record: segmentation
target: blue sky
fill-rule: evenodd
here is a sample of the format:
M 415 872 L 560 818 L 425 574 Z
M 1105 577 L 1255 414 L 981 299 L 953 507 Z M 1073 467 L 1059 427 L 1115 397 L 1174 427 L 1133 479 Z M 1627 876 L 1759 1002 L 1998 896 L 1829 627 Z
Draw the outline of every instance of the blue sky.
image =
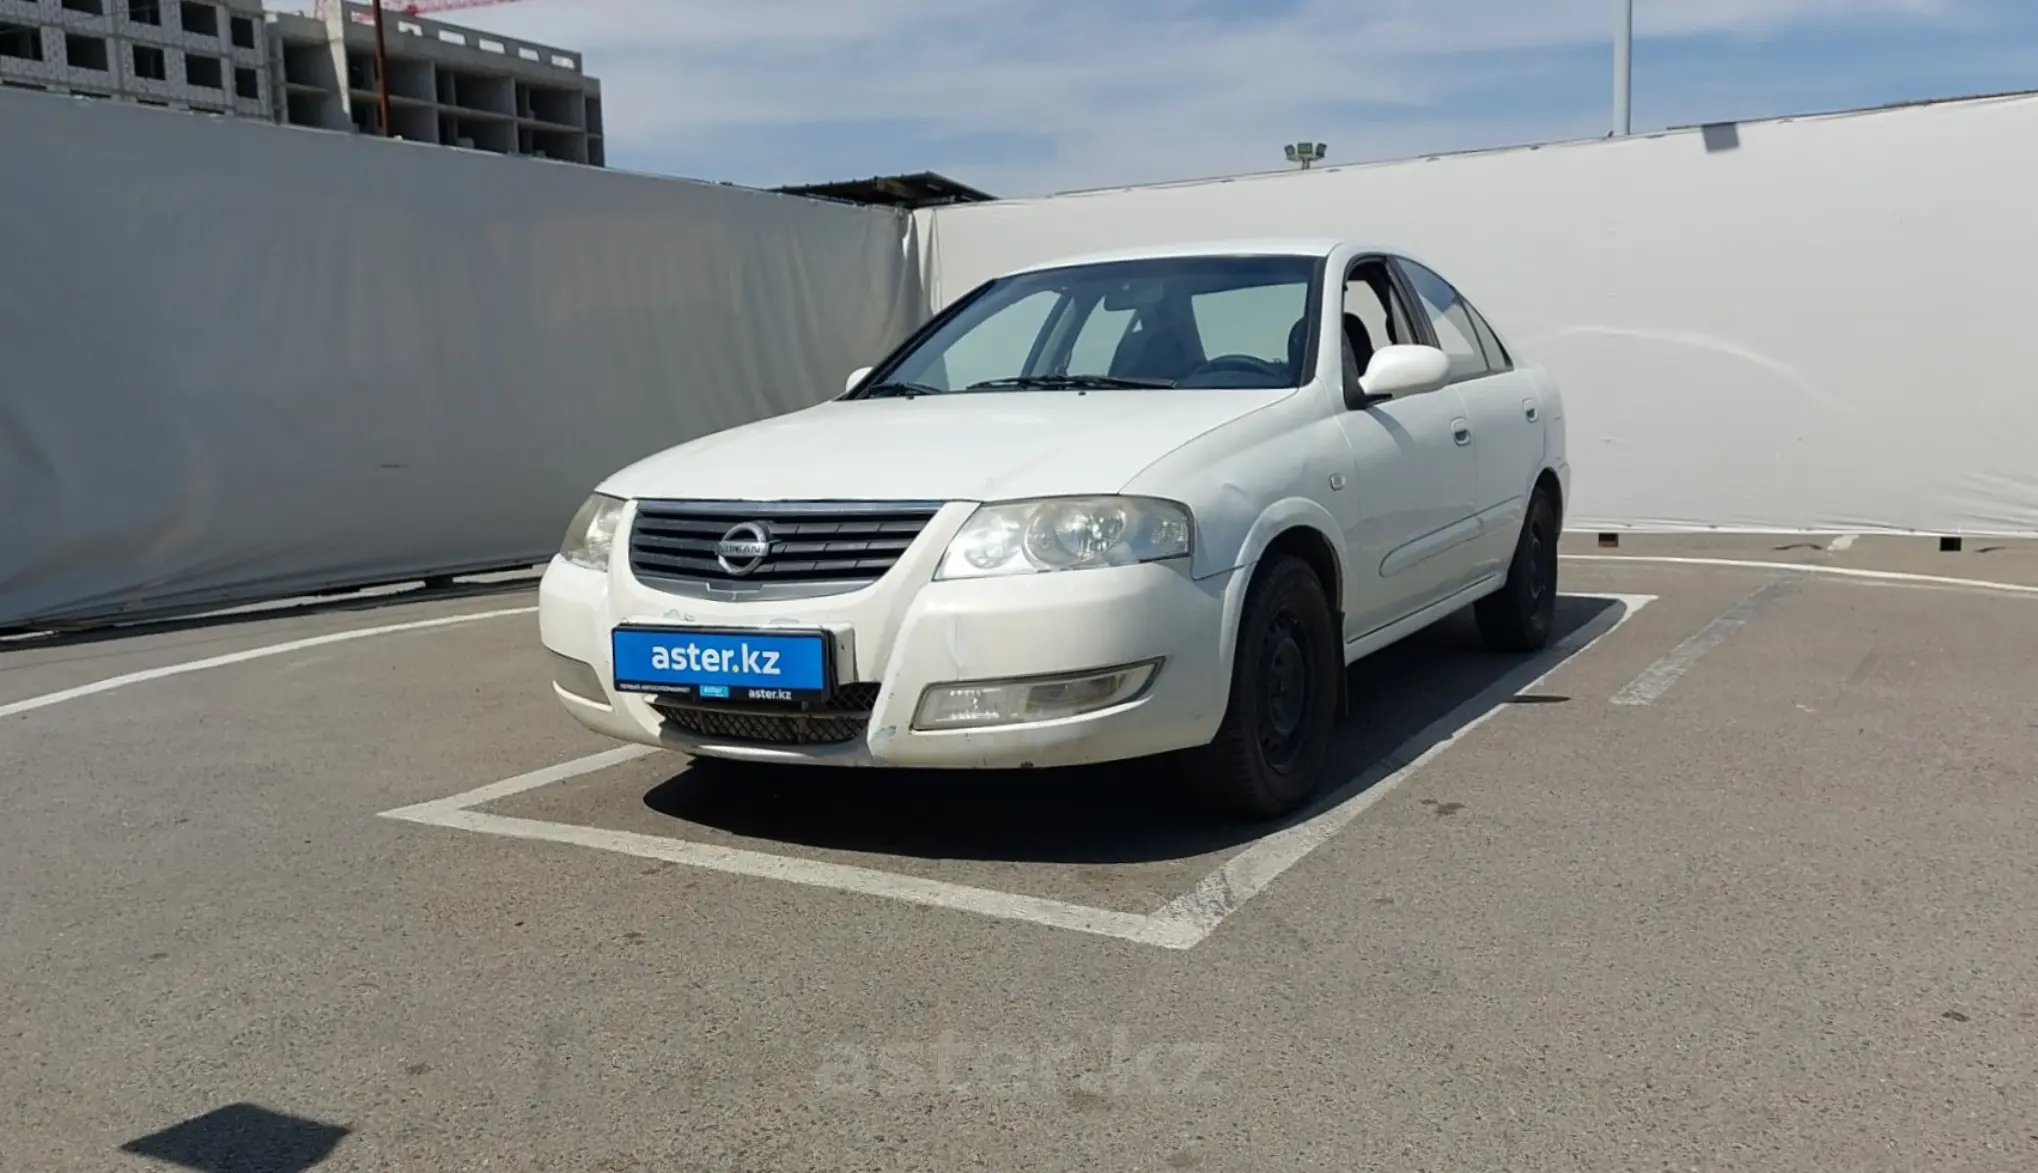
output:
M 1613 0 L 521 0 L 441 18 L 579 50 L 603 83 L 611 167 L 763 186 L 929 169 L 1006 196 L 1280 169 L 1280 143 L 1306 138 L 1329 143 L 1331 163 L 1604 134 L 1610 126 Z M 1636 0 L 1634 129 L 2038 87 L 2038 0 Z

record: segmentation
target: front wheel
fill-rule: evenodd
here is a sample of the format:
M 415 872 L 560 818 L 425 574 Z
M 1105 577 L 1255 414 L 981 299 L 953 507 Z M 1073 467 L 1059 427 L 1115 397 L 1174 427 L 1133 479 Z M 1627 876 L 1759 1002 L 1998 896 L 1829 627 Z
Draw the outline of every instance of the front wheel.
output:
M 1553 493 L 1539 487 L 1533 494 L 1503 588 L 1475 603 L 1474 614 L 1483 643 L 1492 651 L 1512 653 L 1535 652 L 1547 646 L 1553 626 L 1558 582 L 1558 509 Z
M 1211 743 L 1191 753 L 1187 763 L 1191 781 L 1207 800 L 1230 814 L 1253 819 L 1277 818 L 1301 806 L 1317 791 L 1335 728 L 1343 670 L 1342 646 L 1323 583 L 1305 562 L 1278 554 L 1264 564 L 1248 592 L 1234 650 L 1230 692 L 1225 718 Z

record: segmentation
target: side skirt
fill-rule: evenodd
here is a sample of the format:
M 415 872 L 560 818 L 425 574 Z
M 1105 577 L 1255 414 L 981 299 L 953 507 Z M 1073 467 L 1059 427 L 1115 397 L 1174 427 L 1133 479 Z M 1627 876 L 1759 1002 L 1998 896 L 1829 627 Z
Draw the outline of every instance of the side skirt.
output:
M 1345 657 L 1348 665 L 1432 624 L 1504 586 L 1505 574 L 1494 574 L 1430 606 L 1346 642 Z

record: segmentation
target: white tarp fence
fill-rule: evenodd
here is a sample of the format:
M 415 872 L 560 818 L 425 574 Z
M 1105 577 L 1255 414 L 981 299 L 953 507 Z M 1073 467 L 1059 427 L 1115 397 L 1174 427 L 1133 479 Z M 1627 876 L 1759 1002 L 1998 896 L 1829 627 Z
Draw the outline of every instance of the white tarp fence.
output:
M 231 600 L 542 560 L 585 493 L 604 475 L 644 454 L 722 428 L 839 395 L 846 372 L 877 357 L 925 315 L 919 265 L 903 215 L 717 185 L 667 180 L 37 94 L 0 92 L 0 627 Z
M 1566 522 L 1573 528 L 2038 534 L 2038 337 L 2029 290 L 2038 252 L 2038 103 L 2024 96 L 1404 162 L 936 209 L 918 213 L 932 298 L 941 305 L 1008 267 L 1078 252 L 1181 239 L 1329 234 L 1409 249 L 1434 264 L 1532 360 L 1552 371 L 1566 394 L 1575 493 Z
M 1573 447 L 1572 527 L 2038 534 L 2038 343 L 2024 290 L 2038 264 L 2038 165 L 2021 145 L 2038 139 L 2038 98 L 1985 100 L 1417 161 L 939 209 L 903 216 L 759 192 L 34 94 L 0 93 L 0 543 L 0 627 L 250 599 L 541 559 L 589 485 L 634 458 L 708 432 L 824 400 L 926 314 L 938 305 L 1013 264 L 1137 242 L 1326 233 L 1405 247 L 1433 262 L 1565 388 Z

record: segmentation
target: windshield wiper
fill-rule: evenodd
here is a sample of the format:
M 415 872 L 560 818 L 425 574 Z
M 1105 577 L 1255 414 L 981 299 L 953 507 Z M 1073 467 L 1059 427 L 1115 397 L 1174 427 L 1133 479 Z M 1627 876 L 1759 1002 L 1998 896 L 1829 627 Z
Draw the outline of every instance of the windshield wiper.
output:
M 905 397 L 910 398 L 922 395 L 936 395 L 949 393 L 943 389 L 920 383 L 897 381 L 887 381 L 864 389 L 861 398 Z
M 1017 389 L 1028 390 L 1153 389 L 1174 387 L 1174 380 L 1129 378 L 1101 375 L 1042 375 L 994 379 L 971 384 L 965 390 Z

